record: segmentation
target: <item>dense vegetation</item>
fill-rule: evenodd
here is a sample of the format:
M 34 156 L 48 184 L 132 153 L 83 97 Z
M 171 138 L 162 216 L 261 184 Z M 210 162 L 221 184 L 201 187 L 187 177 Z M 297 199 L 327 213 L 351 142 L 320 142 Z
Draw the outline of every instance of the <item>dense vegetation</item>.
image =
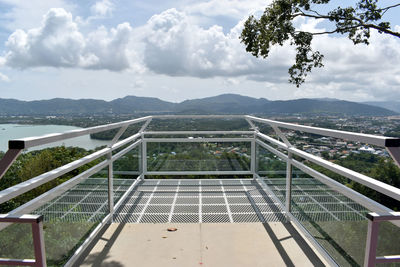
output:
M 90 154 L 93 151 L 86 151 L 85 149 L 73 147 L 69 147 L 67 148 L 62 146 L 60 147 L 50 148 L 38 151 L 33 151 L 28 153 L 24 153 L 20 155 L 0 181 L 0 191 L 19 183 L 23 182 L 41 174 L 49 171 Z M 60 177 L 34 189 L 7 202 L 0 205 L 0 213 L 4 213 L 13 209 L 58 185 L 66 181 L 99 162 L 99 160 L 97 160 L 74 170 Z M 2 152 L 0 152 L 0 158 L 2 158 Z

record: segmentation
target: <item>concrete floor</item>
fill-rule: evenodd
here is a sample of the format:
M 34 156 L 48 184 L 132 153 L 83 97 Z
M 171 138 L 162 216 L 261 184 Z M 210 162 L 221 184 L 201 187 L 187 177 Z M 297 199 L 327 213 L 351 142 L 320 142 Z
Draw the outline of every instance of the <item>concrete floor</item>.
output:
M 231 267 L 240 266 L 323 266 L 327 265 L 289 223 L 272 222 L 270 223 L 214 223 L 156 224 L 111 224 L 87 254 L 85 259 L 76 265 L 83 266 L 161 266 L 165 267 L 172 266 L 183 266 L 187 267 L 196 266 L 216 267 L 227 266 Z M 167 232 L 168 227 L 178 228 L 176 232 Z

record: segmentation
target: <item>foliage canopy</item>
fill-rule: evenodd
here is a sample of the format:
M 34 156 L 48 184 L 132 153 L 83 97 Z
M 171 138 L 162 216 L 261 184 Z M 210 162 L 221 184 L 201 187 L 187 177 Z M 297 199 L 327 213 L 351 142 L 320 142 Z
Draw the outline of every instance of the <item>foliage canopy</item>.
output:
M 271 47 L 278 44 L 282 46 L 286 41 L 290 41 L 290 44 L 296 47 L 296 52 L 295 63 L 289 68 L 290 82 L 294 84 L 298 87 L 304 82 L 307 75 L 315 67 L 323 67 L 323 55 L 318 51 L 314 51 L 311 46 L 314 35 L 332 34 L 336 33 L 345 35 L 356 44 L 369 44 L 370 33 L 371 29 L 376 30 L 380 33 L 386 34 L 400 38 L 400 33 L 391 29 L 390 22 L 383 21 L 383 17 L 388 10 L 400 6 L 400 3 L 384 7 L 378 7 L 378 0 L 359 0 L 354 7 L 351 6 L 346 8 L 338 7 L 325 14 L 321 14 L 318 10 L 320 5 L 328 4 L 331 0 L 274 0 L 265 10 L 262 16 L 258 19 L 251 15 L 245 23 L 240 39 L 246 46 L 246 50 L 256 56 L 268 57 Z M 297 30 L 294 24 L 294 20 L 299 17 L 318 19 L 325 19 L 333 24 L 333 29 L 328 31 L 320 32 L 309 32 Z

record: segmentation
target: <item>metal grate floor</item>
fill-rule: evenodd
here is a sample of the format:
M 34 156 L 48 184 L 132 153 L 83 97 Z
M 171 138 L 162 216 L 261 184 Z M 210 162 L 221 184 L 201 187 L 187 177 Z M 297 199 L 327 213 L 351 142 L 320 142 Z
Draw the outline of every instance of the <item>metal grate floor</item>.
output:
M 233 223 L 285 221 L 284 208 L 270 195 L 260 185 L 258 181 L 251 179 L 150 179 L 139 181 L 114 214 L 113 221 L 121 223 Z M 294 178 L 292 188 L 292 213 L 299 221 L 354 221 L 365 220 L 366 209 L 355 202 L 314 179 L 310 178 Z M 102 220 L 108 212 L 107 178 L 89 178 L 34 211 L 37 214 L 43 214 L 45 222 L 54 220 L 72 222 L 88 221 L 93 222 Z M 286 191 L 285 179 L 275 178 L 263 178 L 271 192 L 284 203 Z M 127 192 L 135 179 L 114 179 L 114 204 Z
M 114 222 L 125 223 L 227 223 L 250 222 L 262 222 L 281 221 L 285 219 L 282 207 L 271 198 L 260 186 L 257 182 L 251 179 L 189 179 L 184 180 L 143 180 L 129 195 L 122 205 L 115 213 L 114 218 Z

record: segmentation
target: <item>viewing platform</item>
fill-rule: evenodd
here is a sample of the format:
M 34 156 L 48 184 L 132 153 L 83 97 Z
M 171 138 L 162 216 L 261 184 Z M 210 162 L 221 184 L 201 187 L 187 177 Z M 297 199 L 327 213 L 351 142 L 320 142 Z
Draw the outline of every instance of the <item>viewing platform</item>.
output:
M 400 139 L 312 127 L 264 119 L 246 115 L 229 116 L 219 115 L 158 115 L 62 133 L 10 141 L 8 151 L 0 162 L 0 178 L 4 175 L 23 150 L 74 137 L 113 130 L 109 145 L 70 163 L 0 191 L 0 205 L 83 166 L 86 167 L 69 179 L 0 217 L 0 239 L 6 243 L 0 250 L 0 264 L 43 266 L 204 266 L 372 266 L 378 263 L 392 263 L 400 260 L 400 214 L 357 192 L 327 175 L 324 169 L 400 202 L 400 189 L 306 152 L 294 144 L 288 133 L 298 132 L 361 143 L 386 149 L 398 166 L 400 158 Z M 208 129 L 232 124 L 240 129 Z M 21 250 L 14 252 L 16 244 Z M 23 228 L 32 223 L 32 228 Z

